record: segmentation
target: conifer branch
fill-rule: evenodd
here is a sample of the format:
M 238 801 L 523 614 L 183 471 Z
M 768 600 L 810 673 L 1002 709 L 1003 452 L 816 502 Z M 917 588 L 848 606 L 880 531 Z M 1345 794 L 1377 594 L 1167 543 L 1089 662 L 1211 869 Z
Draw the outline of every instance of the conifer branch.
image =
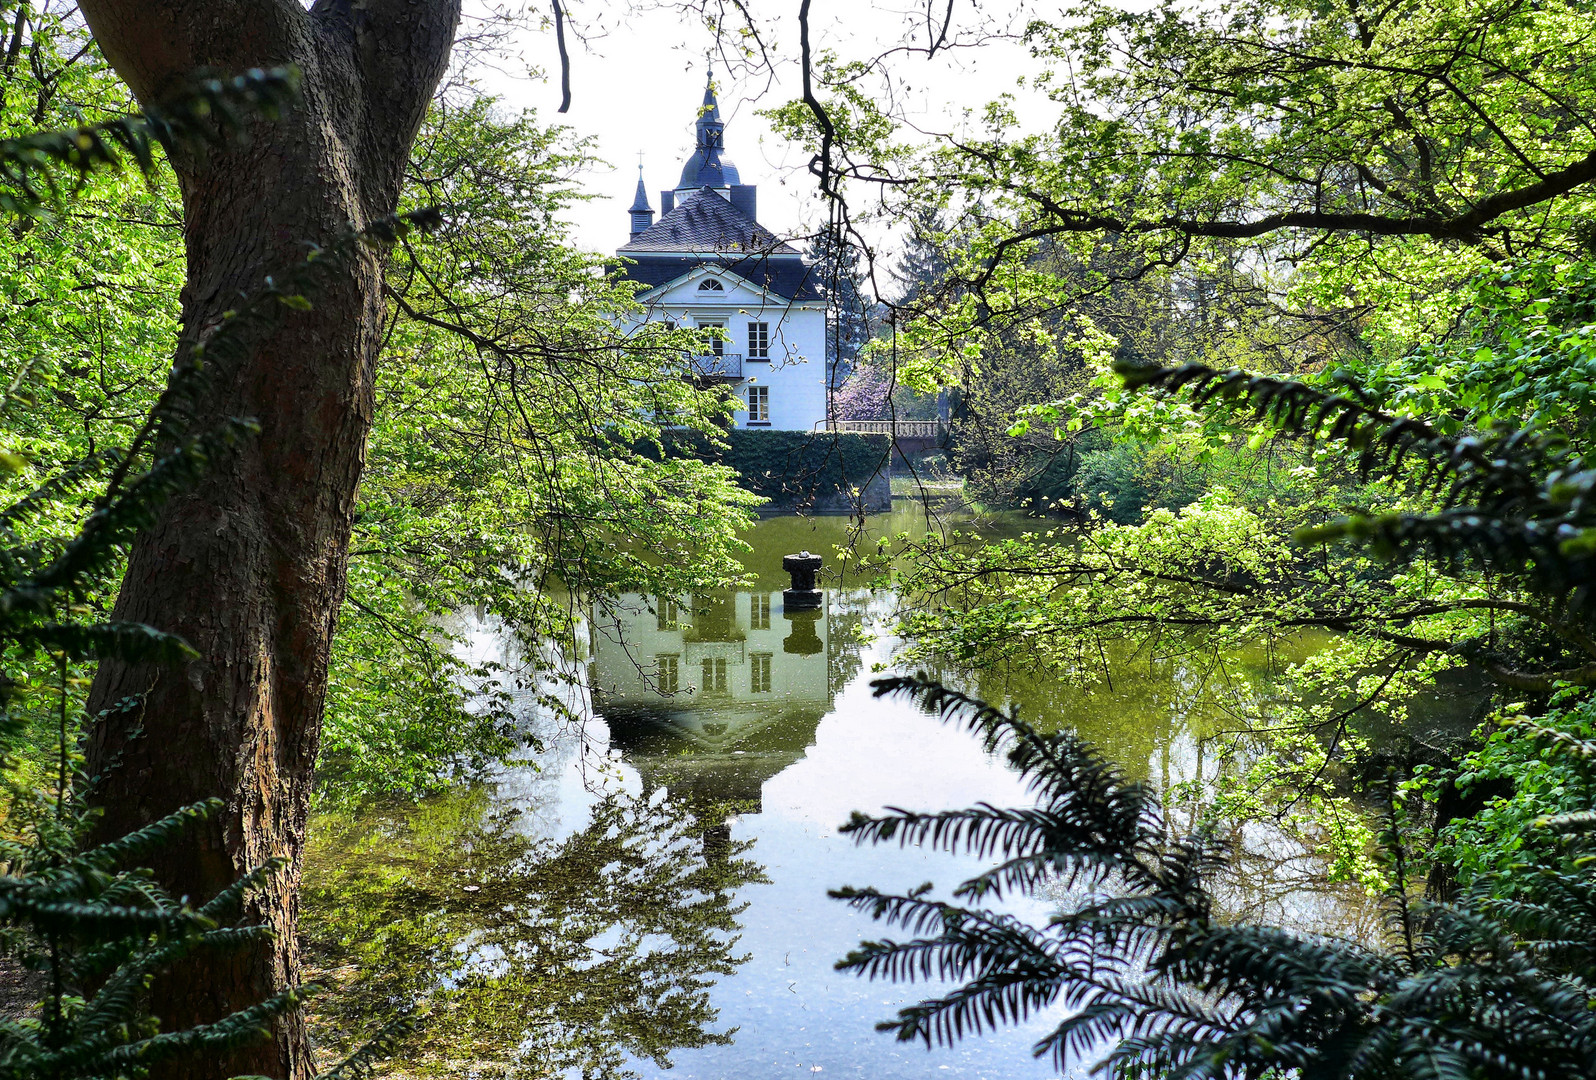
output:
M 1580 871 L 1548 871 L 1546 886 L 1535 900 L 1474 898 L 1462 906 L 1432 906 L 1409 915 L 1407 895 L 1387 897 L 1403 948 L 1388 953 L 1354 942 L 1300 935 L 1279 928 L 1217 924 L 1207 883 L 1223 850 L 1202 833 L 1172 838 L 1156 797 L 1127 782 L 1093 750 L 1069 736 L 1042 736 L 1009 714 L 919 677 L 878 680 L 876 692 L 908 695 L 949 721 L 969 726 L 992 745 L 1037 747 L 1016 768 L 1039 800 L 1035 810 L 1003 811 L 982 805 L 960 815 L 893 812 L 878 818 L 855 817 L 847 828 L 861 841 L 928 842 L 959 850 L 1049 853 L 1051 879 L 1061 883 L 1105 865 L 1121 867 L 1109 897 L 1092 896 L 1036 928 L 1005 914 L 966 905 L 988 893 L 977 876 L 954 893 L 965 904 L 936 900 L 930 883 L 901 896 L 851 887 L 831 894 L 874 918 L 920 936 L 864 942 L 837 966 L 871 978 L 955 980 L 955 990 L 910 1006 L 879 1026 L 902 1039 L 942 1046 L 1061 1004 L 1071 1013 L 1032 1048 L 1062 1070 L 1096 1059 L 1102 1072 L 1122 1079 L 1194 1075 L 1240 1080 L 1272 1075 L 1332 1076 L 1368 1080 L 1402 1076 L 1471 1080 L 1530 1076 L 1572 1080 L 1592 1075 L 1596 1057 L 1596 881 L 1587 859 Z M 1548 745 L 1575 762 L 1588 783 L 1596 780 L 1596 745 L 1575 737 L 1547 735 Z M 1593 813 L 1543 823 L 1590 844 Z
M 297 99 L 299 78 L 292 69 L 253 70 L 235 77 L 201 79 L 163 105 L 136 114 L 68 130 L 42 132 L 0 141 L 0 212 L 30 217 L 61 201 L 95 173 L 121 171 L 130 162 L 148 177 L 156 172 L 155 148 L 182 146 L 199 149 L 206 144 L 243 138 L 251 119 L 275 119 Z

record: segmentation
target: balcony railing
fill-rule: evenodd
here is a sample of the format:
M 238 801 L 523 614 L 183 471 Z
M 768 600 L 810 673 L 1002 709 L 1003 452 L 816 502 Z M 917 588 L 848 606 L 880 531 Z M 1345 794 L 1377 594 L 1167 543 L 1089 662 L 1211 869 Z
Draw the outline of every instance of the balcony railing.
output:
M 742 378 L 743 355 L 739 353 L 693 355 L 689 359 L 694 375 L 704 378 L 719 378 L 738 379 Z

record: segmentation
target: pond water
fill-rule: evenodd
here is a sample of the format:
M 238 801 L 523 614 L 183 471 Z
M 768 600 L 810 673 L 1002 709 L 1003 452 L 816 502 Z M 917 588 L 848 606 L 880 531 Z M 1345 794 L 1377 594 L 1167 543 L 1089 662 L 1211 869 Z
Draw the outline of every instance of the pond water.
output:
M 836 831 L 854 810 L 1024 804 L 1018 779 L 971 737 L 902 702 L 874 700 L 869 680 L 893 668 L 901 644 L 889 633 L 901 600 L 892 590 L 831 578 L 818 613 L 784 611 L 781 554 L 806 549 L 830 555 L 845 536 L 845 520 L 772 518 L 750 531 L 749 590 L 672 599 L 631 596 L 590 615 L 583 655 L 562 657 L 571 680 L 551 680 L 525 699 L 528 730 L 540 743 L 522 766 L 432 799 L 319 816 L 305 873 L 306 947 L 321 980 L 334 986 L 316 1021 L 328 1048 L 347 1046 L 405 1002 L 431 997 L 420 1032 L 393 1071 L 413 1075 L 652 1077 L 722 1080 L 817 1074 L 860 1077 L 1024 1078 L 1057 1075 L 1029 1049 L 1058 1015 L 971 1038 L 952 1049 L 899 1044 L 873 1026 L 937 987 L 867 982 L 832 968 L 859 940 L 886 932 L 825 894 L 843 883 L 904 890 L 931 880 L 942 895 L 982 866 L 975 860 L 894 847 L 859 848 Z M 1204 771 L 1206 676 L 1177 664 L 1152 664 L 1107 686 L 1058 686 L 1043 678 L 944 677 L 994 700 L 1015 702 L 1038 723 L 1072 725 L 1136 774 L 1165 787 Z M 1223 897 L 1233 914 L 1365 937 L 1374 917 L 1361 896 L 1312 885 L 1319 868 L 1310 854 L 1257 826 L 1236 836 L 1241 856 Z M 905 503 L 871 525 L 876 536 L 926 529 L 919 504 Z M 491 622 L 466 621 L 473 643 L 486 656 L 507 649 Z M 1011 902 L 1013 913 L 1041 921 L 1065 896 L 1045 895 Z M 581 723 L 560 719 L 555 696 Z

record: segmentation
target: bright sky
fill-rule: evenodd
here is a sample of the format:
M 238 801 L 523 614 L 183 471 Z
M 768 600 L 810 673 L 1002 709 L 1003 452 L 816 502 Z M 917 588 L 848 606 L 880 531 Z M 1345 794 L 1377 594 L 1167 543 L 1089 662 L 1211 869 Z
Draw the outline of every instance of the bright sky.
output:
M 659 214 L 659 189 L 674 187 L 694 141 L 694 126 L 705 80 L 705 54 L 713 42 L 702 22 L 690 14 L 653 7 L 629 14 L 591 2 L 575 11 L 591 34 L 586 44 L 571 40 L 573 103 L 563 121 L 596 141 L 597 154 L 608 163 L 583 178 L 588 189 L 599 197 L 570 213 L 578 244 L 607 253 L 625 242 L 640 152 L 651 205 Z M 804 223 L 821 220 L 823 212 L 806 169 L 807 155 L 774 134 L 758 112 L 798 96 L 798 0 L 753 0 L 772 51 L 777 55 L 776 76 L 728 73 L 717 59 L 715 68 L 728 155 L 745 182 L 759 185 L 759 220 L 779 235 L 802 234 Z M 941 52 L 932 60 L 902 54 L 895 61 L 896 76 L 909 84 L 910 118 L 928 130 L 952 130 L 959 110 L 973 108 L 1014 87 L 1018 74 L 1029 66 L 1023 51 L 1011 43 L 988 43 L 979 47 Z M 925 44 L 925 11 L 912 0 L 813 0 L 811 19 L 815 50 L 830 48 L 849 58 L 874 55 L 890 49 L 913 27 Z M 494 87 L 512 104 L 535 106 L 544 120 L 555 119 L 559 100 L 557 52 L 552 31 L 526 34 L 520 44 L 525 63 L 551 74 L 549 81 L 508 80 Z M 968 28 L 976 16 L 973 0 L 955 0 L 955 26 Z

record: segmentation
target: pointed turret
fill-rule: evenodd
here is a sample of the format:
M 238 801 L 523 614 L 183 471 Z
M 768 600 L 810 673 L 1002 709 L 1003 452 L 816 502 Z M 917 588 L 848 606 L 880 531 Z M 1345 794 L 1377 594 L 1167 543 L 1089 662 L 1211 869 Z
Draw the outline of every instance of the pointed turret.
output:
M 698 146 L 721 146 L 724 128 L 718 109 L 718 102 L 715 94 L 712 73 L 706 72 L 706 84 L 702 104 L 697 121 Z
M 629 210 L 631 218 L 631 236 L 635 238 L 648 229 L 653 223 L 653 210 L 649 203 L 640 165 L 634 201 Z
M 695 125 L 696 130 L 695 151 L 684 166 L 676 191 L 679 195 L 706 187 L 725 193 L 725 189 L 740 185 L 740 177 L 735 166 L 723 157 L 725 125 L 720 116 L 712 76 L 707 74 L 703 100 Z
M 659 216 L 656 222 L 642 179 L 640 163 L 638 185 L 631 209 L 631 245 L 641 240 L 645 249 L 666 241 L 666 236 L 681 238 L 692 234 L 694 244 L 701 242 L 707 231 L 717 238 L 713 243 L 727 243 L 740 250 L 751 244 L 772 251 L 779 242 L 757 223 L 757 186 L 742 184 L 736 167 L 724 157 L 725 124 L 721 117 L 712 75 L 707 78 L 702 101 L 695 123 L 695 149 L 682 171 L 680 182 L 675 188 L 661 190 Z M 707 191 L 730 207 L 731 219 L 723 213 L 710 213 L 711 223 L 702 212 L 684 216 L 685 208 Z

